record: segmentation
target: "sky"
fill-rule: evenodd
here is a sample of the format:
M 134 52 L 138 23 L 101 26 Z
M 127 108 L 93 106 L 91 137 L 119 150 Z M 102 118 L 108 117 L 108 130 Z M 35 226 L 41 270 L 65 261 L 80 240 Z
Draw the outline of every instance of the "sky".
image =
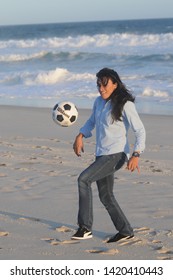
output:
M 0 0 L 0 25 L 32 24 L 35 23 L 48 23 L 71 22 L 91 21 L 106 20 L 140 19 L 155 18 L 173 18 L 173 0 Z

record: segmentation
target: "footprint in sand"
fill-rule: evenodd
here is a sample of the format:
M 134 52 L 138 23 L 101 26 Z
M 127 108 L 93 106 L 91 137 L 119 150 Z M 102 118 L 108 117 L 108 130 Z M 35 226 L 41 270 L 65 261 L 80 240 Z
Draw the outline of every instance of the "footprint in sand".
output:
M 161 257 L 163 256 L 159 257 L 156 259 L 163 260 L 173 260 L 173 257 L 165 257 L 167 256 L 163 257 L 165 256 Z
M 65 241 L 61 241 L 61 243 L 62 245 L 67 244 L 75 244 L 80 243 L 80 241 L 68 240 L 63 240 Z
M 162 255 L 163 256 L 158 256 L 158 259 L 163 260 L 173 260 L 173 249 L 169 249 L 162 247 L 159 251 L 158 249 L 158 253 Z
M 7 165 L 3 163 L 0 163 L 0 167 L 6 167 Z
M 169 237 L 173 237 L 173 230 L 170 230 L 165 234 Z
M 160 169 L 157 169 L 153 168 L 152 171 L 154 173 L 158 172 L 156 173 L 162 173 L 164 171 Z
M 62 241 L 58 239 L 50 238 L 42 238 L 41 240 L 45 241 L 51 244 L 52 245 L 64 245 L 71 244 L 75 244 L 79 243 L 79 241 L 67 240 Z
M 55 229 L 55 230 L 59 232 L 72 232 L 73 230 L 65 226 L 62 226 Z
M 0 231 L 0 237 L 7 236 L 10 234 L 7 232 Z
M 22 167 L 20 168 L 21 167 L 18 167 L 14 168 L 14 170 L 25 171 L 29 171 L 29 169 L 27 168 Z
M 154 244 L 159 244 L 163 242 L 159 240 L 158 240 L 152 240 L 151 242 Z
M 7 177 L 7 174 L 3 173 L 0 173 L 0 177 Z
M 119 244 L 118 245 L 120 246 L 133 245 L 137 244 L 142 243 L 142 240 L 134 237 L 135 238 L 128 240 L 124 240 L 123 242 L 123 240 L 118 242 Z
M 62 242 L 58 239 L 50 238 L 44 238 L 40 239 L 51 244 L 52 245 L 58 245 Z
M 149 185 L 154 184 L 152 182 L 148 181 L 135 181 L 134 184 L 138 184 Z
M 114 255 L 119 253 L 120 252 L 116 249 L 112 249 L 102 248 L 95 248 L 97 249 L 86 250 L 86 252 L 94 254 L 99 254 L 110 255 Z
M 162 247 L 158 252 L 161 254 L 168 254 L 171 255 L 169 254 L 173 255 L 173 249 L 169 249 Z
M 134 229 L 134 233 L 144 234 L 149 232 L 151 229 L 147 227 L 139 227 L 141 228 L 136 228 Z
M 32 146 L 33 149 L 41 149 L 45 150 L 52 151 L 52 149 L 46 146 L 42 146 L 38 145 L 36 146 Z
M 161 249 L 162 251 L 163 245 L 161 244 L 152 244 L 152 243 L 148 245 L 152 246 L 150 247 L 154 249 L 153 250 L 157 251 L 158 253 Z
M 139 232 L 139 234 L 148 235 L 154 237 L 152 236 L 156 236 L 160 233 L 159 232 L 151 228 L 145 227 L 140 227 L 142 228 L 138 228 L 134 229 L 134 232 L 138 234 Z
M 19 220 L 26 221 L 40 222 L 41 222 L 41 220 L 37 218 L 31 217 L 20 217 Z
M 151 239 L 148 243 L 148 244 L 153 250 L 157 251 L 158 255 L 157 259 L 164 260 L 172 260 L 173 258 L 173 248 L 169 248 L 169 249 L 165 247 L 164 246 L 163 242 L 160 240 L 153 239 L 151 242 Z M 166 232 L 166 234 L 169 238 L 169 233 L 171 237 L 172 231 L 171 229 L 170 231 Z M 156 231 L 152 231 L 151 233 L 155 232 Z
M 158 233 L 154 230 L 151 231 L 147 233 L 151 236 L 156 236 Z
M 146 231 L 151 229 L 148 227 L 138 227 L 140 228 L 135 228 L 134 231 L 137 232 Z

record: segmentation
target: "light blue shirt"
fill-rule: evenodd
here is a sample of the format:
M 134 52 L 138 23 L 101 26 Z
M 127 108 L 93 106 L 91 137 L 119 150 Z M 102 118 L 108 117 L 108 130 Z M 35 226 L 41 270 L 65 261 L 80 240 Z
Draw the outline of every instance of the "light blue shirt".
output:
M 130 153 L 130 147 L 128 142 L 128 138 L 127 136 L 129 128 L 131 127 L 134 133 L 135 137 L 135 141 L 134 145 L 133 150 L 143 152 L 145 148 L 145 141 L 146 135 L 144 126 L 136 110 L 134 102 L 127 101 L 124 106 L 122 114 L 122 121 L 113 121 L 111 114 L 111 101 L 106 102 L 100 95 L 95 101 L 92 113 L 90 117 L 84 125 L 79 131 L 85 136 L 83 137 L 87 138 L 92 136 L 92 130 L 96 127 L 96 156 L 107 155 L 121 152 L 125 152 L 128 158 Z

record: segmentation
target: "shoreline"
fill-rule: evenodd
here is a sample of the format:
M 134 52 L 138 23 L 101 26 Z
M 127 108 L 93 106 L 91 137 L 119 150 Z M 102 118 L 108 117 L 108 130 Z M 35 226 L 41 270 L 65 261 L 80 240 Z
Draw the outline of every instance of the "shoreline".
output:
M 23 109 L 30 110 L 28 109 L 33 110 L 31 109 L 36 110 L 47 110 L 51 111 L 53 107 L 52 105 L 52 107 L 48 106 L 47 107 L 45 106 L 41 107 L 41 106 L 36 107 L 38 106 L 27 105 L 29 106 L 24 105 L 6 104 L 0 104 L 0 109 L 3 108 L 10 108 L 8 109 L 13 108 L 20 109 L 25 108 Z M 173 113 L 171 114 L 166 114 L 166 113 L 161 114 L 157 113 L 154 111 L 153 112 L 155 113 L 147 112 L 140 112 L 137 108 L 137 110 L 139 114 L 139 115 L 150 116 L 152 117 L 153 116 L 173 117 Z M 77 105 L 78 110 L 80 111 L 84 111 L 89 112 L 87 111 L 92 111 L 92 106 L 91 108 L 87 108 L 79 107 Z M 71 100 L 70 102 L 72 102 Z

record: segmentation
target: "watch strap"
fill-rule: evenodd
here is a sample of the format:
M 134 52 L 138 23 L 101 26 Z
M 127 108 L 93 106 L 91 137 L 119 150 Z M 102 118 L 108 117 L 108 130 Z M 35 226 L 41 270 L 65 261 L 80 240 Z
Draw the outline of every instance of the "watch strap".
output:
M 136 152 L 133 152 L 132 155 L 132 157 L 140 157 L 140 153 Z

